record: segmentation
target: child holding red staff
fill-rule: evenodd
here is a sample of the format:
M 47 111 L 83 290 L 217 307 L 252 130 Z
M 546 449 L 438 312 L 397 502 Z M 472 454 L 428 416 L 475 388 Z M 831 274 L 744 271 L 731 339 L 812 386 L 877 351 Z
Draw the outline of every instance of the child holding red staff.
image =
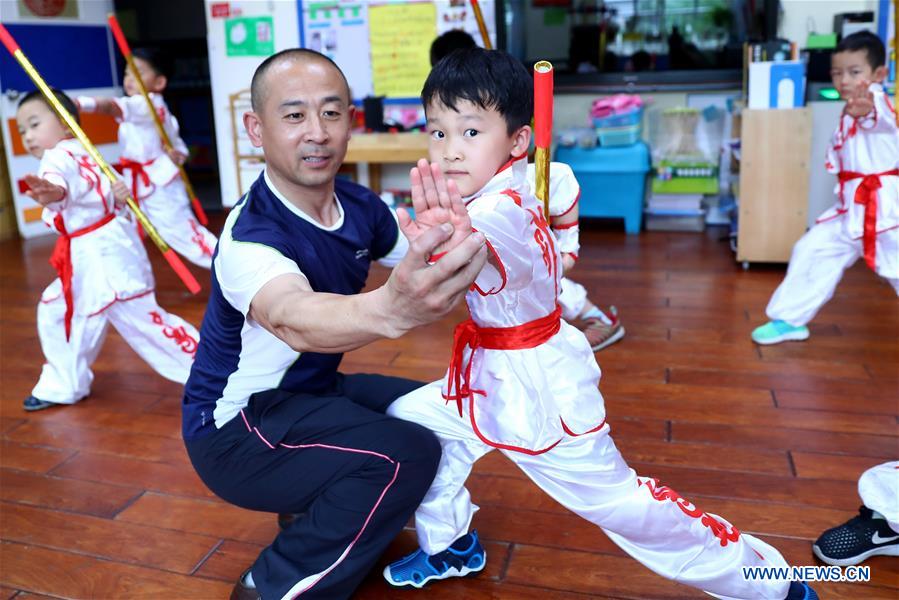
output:
M 456 219 L 485 234 L 490 257 L 466 297 L 472 318 L 456 327 L 451 361 L 446 377 L 399 398 L 388 407 L 388 414 L 426 426 L 436 433 L 444 450 L 436 477 L 415 516 L 420 550 L 387 566 L 383 575 L 392 586 L 420 588 L 430 581 L 482 571 L 487 557 L 474 531 L 469 531 L 475 507 L 464 484 L 475 461 L 493 449 L 500 449 L 542 489 L 568 508 L 603 529 L 616 544 L 657 573 L 724 598 L 812 600 L 818 596 L 805 584 L 780 580 L 746 580 L 740 567 L 787 565 L 776 550 L 755 537 L 743 534 L 723 519 L 704 512 L 656 480 L 637 476 L 627 465 L 610 438 L 602 397 L 597 388 L 600 372 L 585 337 L 560 318 L 559 293 L 561 255 L 540 204 L 526 183 L 526 154 L 532 132 L 529 124 L 534 107 L 531 78 L 521 64 L 504 52 L 475 49 L 454 52 L 432 70 L 422 92 L 429 132 L 431 167 L 420 161 L 412 183 L 427 188 L 446 175 L 466 201 L 467 215 Z M 408 216 L 401 213 L 399 222 L 408 224 Z M 407 237 L 416 232 L 404 226 Z

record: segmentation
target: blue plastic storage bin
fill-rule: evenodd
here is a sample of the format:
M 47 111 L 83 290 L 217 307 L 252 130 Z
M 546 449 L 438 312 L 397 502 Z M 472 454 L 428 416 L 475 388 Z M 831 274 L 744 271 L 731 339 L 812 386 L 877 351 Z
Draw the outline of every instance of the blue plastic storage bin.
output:
M 641 228 L 646 180 L 650 167 L 650 154 L 646 143 L 640 142 L 629 146 L 613 147 L 600 147 L 589 149 L 558 147 L 554 160 L 568 164 L 572 168 L 581 188 L 579 215 L 585 217 L 619 217 L 624 219 L 626 233 L 637 234 Z
M 630 126 L 614 128 L 597 129 L 597 133 L 600 146 L 625 146 L 634 144 L 640 140 L 642 136 L 642 128 L 640 124 Z

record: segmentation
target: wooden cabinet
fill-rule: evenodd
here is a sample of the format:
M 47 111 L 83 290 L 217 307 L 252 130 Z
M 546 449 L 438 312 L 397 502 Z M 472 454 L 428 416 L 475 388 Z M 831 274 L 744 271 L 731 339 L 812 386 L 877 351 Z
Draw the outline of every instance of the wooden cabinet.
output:
M 742 119 L 737 259 L 746 265 L 753 262 L 788 262 L 794 243 L 806 232 L 807 222 L 811 136 L 811 111 L 807 108 L 772 110 L 744 110 Z

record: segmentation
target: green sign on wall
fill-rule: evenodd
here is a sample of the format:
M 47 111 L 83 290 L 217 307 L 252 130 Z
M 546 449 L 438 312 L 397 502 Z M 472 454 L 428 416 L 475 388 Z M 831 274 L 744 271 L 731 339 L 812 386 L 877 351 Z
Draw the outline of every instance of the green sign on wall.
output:
M 262 17 L 243 17 L 227 19 L 225 23 L 226 51 L 226 56 L 268 56 L 274 53 L 273 26 L 273 19 L 270 15 Z

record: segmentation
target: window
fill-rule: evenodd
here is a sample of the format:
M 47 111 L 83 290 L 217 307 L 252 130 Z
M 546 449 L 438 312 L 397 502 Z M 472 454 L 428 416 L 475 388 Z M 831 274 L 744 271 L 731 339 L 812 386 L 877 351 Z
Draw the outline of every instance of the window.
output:
M 761 6 L 763 2 L 751 3 L 746 0 L 525 0 L 518 2 L 511 0 L 510 7 L 513 11 L 518 4 L 524 15 L 524 58 L 526 63 L 545 58 L 552 61 L 560 73 L 605 73 L 658 72 L 684 70 L 740 69 L 742 65 L 742 44 L 747 38 L 747 24 L 758 26 L 764 22 L 759 16 L 750 17 L 750 6 Z

